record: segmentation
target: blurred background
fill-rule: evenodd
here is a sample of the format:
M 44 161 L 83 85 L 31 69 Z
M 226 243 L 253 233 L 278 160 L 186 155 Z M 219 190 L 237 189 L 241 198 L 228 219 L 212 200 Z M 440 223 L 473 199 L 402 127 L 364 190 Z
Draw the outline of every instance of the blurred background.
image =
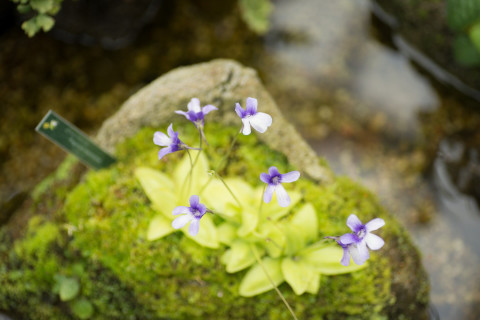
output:
M 231 58 L 255 69 L 283 112 L 321 157 L 325 157 L 337 174 L 346 175 L 362 183 L 378 194 L 383 204 L 407 227 L 421 251 L 431 282 L 431 319 L 480 319 L 480 0 L 300 0 L 174 0 L 0 0 L 0 223 L 5 223 L 22 204 L 29 191 L 61 163 L 66 154 L 33 130 L 48 110 L 52 109 L 90 135 L 94 135 L 104 120 L 114 113 L 125 100 L 142 87 L 173 68 L 219 58 Z

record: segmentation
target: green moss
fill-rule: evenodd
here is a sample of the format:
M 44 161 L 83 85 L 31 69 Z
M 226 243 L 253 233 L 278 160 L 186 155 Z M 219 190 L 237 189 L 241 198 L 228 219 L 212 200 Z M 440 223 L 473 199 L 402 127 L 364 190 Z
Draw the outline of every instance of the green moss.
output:
M 139 165 L 156 167 L 170 173 L 181 153 L 168 154 L 166 162 L 156 160 L 157 147 L 151 143 L 154 129 L 145 127 L 134 138 L 119 146 L 116 156 L 122 160 L 108 169 L 87 173 L 81 183 L 68 194 L 62 213 L 57 215 L 56 221 L 46 221 L 42 218 L 33 218 L 26 236 L 15 243 L 15 250 L 10 252 L 0 246 L 0 256 L 8 256 L 5 262 L 0 263 L 0 296 L 8 297 L 0 302 L 0 308 L 16 311 L 26 316 L 34 315 L 33 303 L 46 310 L 44 315 L 32 318 L 62 319 L 67 316 L 73 318 L 68 304 L 60 301 L 54 289 L 54 275 L 75 276 L 81 283 L 80 297 L 93 303 L 95 319 L 192 319 L 290 319 L 291 317 L 274 291 L 251 298 L 238 296 L 238 288 L 245 271 L 228 275 L 219 260 L 225 249 L 213 250 L 200 246 L 180 233 L 174 233 L 162 239 L 152 242 L 145 240 L 149 221 L 156 215 L 132 171 Z M 394 268 L 389 257 L 373 252 L 369 265 L 366 269 L 346 275 L 322 277 L 320 293 L 316 295 L 306 294 L 297 297 L 287 284 L 280 285 L 280 289 L 301 319 L 386 319 L 395 300 L 391 285 Z M 319 186 L 303 178 L 291 187 L 301 191 L 306 200 L 315 206 L 322 235 L 338 235 L 346 232 L 345 219 L 354 211 L 365 221 L 378 216 L 385 218 L 388 226 L 380 233 L 385 239 L 402 238 L 406 243 L 405 250 L 411 250 L 410 241 L 399 225 L 385 213 L 371 194 L 346 178 L 339 178 L 331 184 Z M 274 164 L 283 172 L 292 169 L 282 154 L 272 151 L 251 135 L 239 137 L 240 142 L 234 150 L 228 168 L 222 171 L 226 175 L 240 175 L 253 185 L 260 184 L 258 176 Z M 213 156 L 209 161 L 215 165 L 239 129 L 233 128 L 222 129 L 218 126 L 209 124 L 208 132 L 215 132 L 207 136 Z M 195 133 L 193 126 L 185 126 L 181 137 L 187 144 L 194 145 Z

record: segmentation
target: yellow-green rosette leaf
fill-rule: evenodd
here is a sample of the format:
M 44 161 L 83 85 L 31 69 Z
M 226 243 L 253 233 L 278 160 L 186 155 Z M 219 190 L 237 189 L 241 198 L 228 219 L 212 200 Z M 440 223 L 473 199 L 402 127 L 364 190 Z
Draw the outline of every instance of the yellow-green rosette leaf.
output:
M 318 228 L 317 215 L 314 208 L 312 204 L 307 203 L 298 210 L 293 216 L 290 223 L 295 226 L 302 230 L 302 233 L 307 242 L 316 239 L 318 234 Z
M 320 281 L 321 275 L 319 272 L 315 272 L 314 276 L 311 280 L 305 292 L 307 292 L 313 294 L 317 294 L 320 288 Z
M 233 225 L 227 222 L 223 223 L 217 227 L 217 232 L 218 240 L 219 242 L 230 246 L 236 237 L 236 234 L 237 228 Z
M 359 270 L 363 269 L 367 266 L 367 262 L 362 265 L 356 265 L 355 263 L 351 262 L 349 266 L 343 266 L 340 262 L 342 258 L 343 254 L 343 249 L 339 246 L 327 246 L 314 250 L 310 250 L 306 249 L 304 253 L 300 253 L 299 256 L 306 261 L 315 267 L 316 270 L 322 274 L 329 275 L 335 275 L 353 272 Z
M 147 238 L 150 242 L 151 241 L 162 238 L 171 233 L 175 231 L 172 226 L 171 224 L 171 220 L 169 220 L 162 215 L 156 215 L 150 222 L 147 233 Z
M 283 230 L 284 230 L 286 238 L 286 244 L 285 255 L 293 255 L 305 248 L 305 246 L 307 243 L 307 239 L 305 234 L 302 228 L 292 224 L 284 224 Z
M 273 259 L 268 257 L 261 260 L 261 264 L 257 263 L 250 269 L 242 280 L 239 290 L 239 295 L 246 297 L 251 297 L 268 291 L 274 288 L 273 284 L 277 286 L 283 282 L 284 280 L 283 274 L 281 270 L 281 259 Z M 268 276 L 264 273 L 268 271 Z
M 243 206 L 241 209 L 241 216 L 242 222 L 240 227 L 237 232 L 238 236 L 243 237 L 247 236 L 249 234 L 253 231 L 254 231 L 258 224 L 259 217 L 258 216 L 258 210 L 250 206 Z
M 306 292 L 310 285 L 310 284 L 318 273 L 313 266 L 300 259 L 298 260 L 289 257 L 282 259 L 281 268 L 284 277 L 286 281 L 292 288 L 297 295 L 301 295 Z
M 226 271 L 230 273 L 234 273 L 244 269 L 254 264 L 256 260 L 255 256 L 252 251 L 251 244 L 239 239 L 233 242 L 229 250 L 228 249 L 221 261 L 226 264 Z M 259 256 L 263 255 L 263 250 L 259 249 L 261 248 L 256 247 L 257 252 Z
M 268 255 L 273 258 L 278 258 L 283 254 L 285 247 L 286 239 L 285 234 L 279 226 L 271 222 L 262 224 L 259 232 L 266 241 L 264 241 L 264 246 L 267 251 Z
M 261 215 L 264 220 L 267 219 L 274 221 L 276 221 L 288 214 L 291 210 L 302 198 L 301 193 L 293 191 L 288 192 L 291 200 L 290 204 L 286 207 L 280 207 L 274 198 L 269 204 L 264 204 L 263 206 Z M 261 191 L 258 193 L 261 194 Z
M 147 196 L 155 208 L 165 214 L 165 217 L 172 218 L 172 212 L 177 204 L 178 198 L 175 194 L 174 184 L 166 174 L 148 167 L 140 167 L 135 170 L 135 174 Z
M 201 218 L 199 231 L 197 235 L 191 236 L 188 232 L 188 227 L 186 226 L 182 228 L 182 230 L 186 236 L 193 240 L 202 246 L 215 249 L 219 247 L 219 242 L 218 240 L 216 227 L 213 222 L 211 217 L 207 213 Z
M 173 175 L 173 179 L 177 188 L 177 192 L 182 192 L 182 197 L 181 201 L 187 201 L 190 196 L 192 191 L 197 192 L 208 182 L 209 178 L 208 172 L 209 168 L 208 161 L 205 155 L 201 152 L 198 156 L 198 159 L 192 172 L 190 179 L 191 165 L 190 159 L 187 154 L 180 160 L 174 171 Z M 190 151 L 193 160 L 191 161 L 195 161 L 198 151 Z

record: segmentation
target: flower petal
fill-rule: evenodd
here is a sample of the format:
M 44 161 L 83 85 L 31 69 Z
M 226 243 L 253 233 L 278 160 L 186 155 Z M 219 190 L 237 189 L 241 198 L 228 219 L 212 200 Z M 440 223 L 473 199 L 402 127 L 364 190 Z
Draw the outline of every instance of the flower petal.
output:
M 219 109 L 212 105 L 207 105 L 202 108 L 202 113 L 205 115 L 212 111 L 217 110 Z
M 175 113 L 178 114 L 185 116 L 188 120 L 189 117 L 188 113 L 180 110 L 176 110 Z
M 272 199 L 273 193 L 275 189 L 275 187 L 276 186 L 268 184 L 266 188 L 264 194 L 264 201 L 265 203 L 269 203 Z
M 298 171 L 293 171 L 291 172 L 290 172 L 283 174 L 280 175 L 281 179 L 280 180 L 281 183 L 287 182 L 286 183 L 297 181 L 300 176 L 300 172 Z
M 385 225 L 385 221 L 383 219 L 379 218 L 376 218 L 365 224 L 367 232 L 373 231 L 376 230 Z
M 287 207 L 290 203 L 290 198 L 288 194 L 284 188 L 281 184 L 277 184 L 275 189 L 278 203 L 282 207 Z
M 197 209 L 202 215 L 206 213 L 207 209 L 205 205 L 201 203 L 200 202 L 197 206 Z
M 154 134 L 153 140 L 154 144 L 161 146 L 169 146 L 172 142 L 171 138 L 170 138 L 165 134 L 162 132 L 157 131 Z
M 257 99 L 249 97 L 246 100 L 246 113 L 250 115 L 253 115 L 257 113 Z
M 193 219 L 195 219 L 192 215 L 188 214 L 177 217 L 176 219 L 172 221 L 172 227 L 175 229 L 179 229 L 186 225 L 187 223 Z
M 175 215 L 181 214 L 188 213 L 190 212 L 189 207 L 185 206 L 177 206 L 177 207 L 173 209 L 172 214 Z
M 199 196 L 197 195 L 193 195 L 189 198 L 190 206 L 191 208 L 195 208 L 195 210 L 198 206 L 200 202 L 199 201 Z
M 166 147 L 159 150 L 158 155 L 158 159 L 161 160 L 165 155 L 173 152 L 171 147 Z
M 189 229 L 189 234 L 192 236 L 194 236 L 198 234 L 199 230 L 199 226 L 200 220 L 194 218 L 190 224 Z
M 268 170 L 270 177 L 279 176 L 280 174 L 278 170 L 275 166 L 271 166 Z
M 272 123 L 272 118 L 271 116 L 267 114 L 262 112 L 258 112 L 258 113 L 254 115 L 249 117 L 250 121 L 250 123 L 254 129 L 263 134 Z
M 359 219 L 355 214 L 351 214 L 348 218 L 346 223 L 347 225 L 352 231 L 357 232 L 363 227 L 363 225 Z
M 170 124 L 167 130 L 168 135 L 171 137 L 172 137 L 176 134 L 175 133 L 173 129 L 173 124 L 174 123 Z
M 242 133 L 245 135 L 249 135 L 251 132 L 250 124 L 249 119 L 245 118 L 242 118 L 243 126 Z
M 194 111 L 196 113 L 201 112 L 200 102 L 198 98 L 192 98 L 188 104 L 187 107 L 189 111 Z
M 270 181 L 270 175 L 266 173 L 261 173 L 260 178 L 261 181 L 265 183 L 269 183 Z
M 369 252 L 366 245 L 365 241 L 361 241 L 361 242 L 355 245 L 351 245 L 348 247 L 351 255 L 354 261 L 357 265 L 361 265 L 367 261 L 369 257 Z
M 354 234 L 350 233 L 349 233 L 342 235 L 339 239 L 340 243 L 344 245 L 348 245 L 353 243 L 354 244 L 358 242 L 359 241 L 358 237 Z
M 245 112 L 244 110 L 239 103 L 236 103 L 236 105 L 235 110 L 238 116 L 243 119 L 245 116 Z
M 350 262 L 350 253 L 348 249 L 349 248 L 343 248 L 343 255 L 341 260 L 341 264 L 345 266 L 349 266 Z
M 372 250 L 377 250 L 384 246 L 384 242 L 385 243 L 383 239 L 376 235 L 368 232 L 364 239 L 369 249 L 370 248 Z

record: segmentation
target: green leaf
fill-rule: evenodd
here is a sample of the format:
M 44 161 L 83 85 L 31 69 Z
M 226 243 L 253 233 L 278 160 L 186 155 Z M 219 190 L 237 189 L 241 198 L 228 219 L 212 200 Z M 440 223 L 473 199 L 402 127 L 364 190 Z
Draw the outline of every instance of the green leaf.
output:
M 342 258 L 343 254 L 343 249 L 339 246 L 326 246 L 313 251 L 307 249 L 304 253 L 301 253 L 298 255 L 308 263 L 315 267 L 316 270 L 322 274 L 329 275 L 335 275 L 353 272 L 363 269 L 367 266 L 367 262 L 362 265 L 357 265 L 352 261 L 349 266 L 343 266 L 340 262 Z
M 318 273 L 313 266 L 300 259 L 301 260 L 295 260 L 291 258 L 284 258 L 281 263 L 281 269 L 284 277 L 286 281 L 292 288 L 297 295 L 301 295 L 306 292 L 310 285 L 310 284 Z
M 297 225 L 289 224 L 285 223 L 285 226 L 283 227 L 286 237 L 285 255 L 289 256 L 295 254 L 301 250 L 304 249 L 307 243 L 306 241 L 306 237 L 301 227 L 295 226 Z
M 26 4 L 19 4 L 17 7 L 17 11 L 21 14 L 25 14 L 29 12 L 30 12 L 31 8 L 30 5 Z
M 285 247 L 286 242 L 286 238 L 285 233 L 282 228 L 282 225 L 280 225 L 275 222 L 269 222 L 267 223 L 263 223 L 260 228 L 259 232 L 263 238 L 269 240 L 264 242 L 264 246 L 267 251 L 269 256 L 273 258 L 278 258 L 283 254 Z
M 53 18 L 47 15 L 43 14 L 39 14 L 36 18 L 36 22 L 39 27 L 41 27 L 44 32 L 48 32 L 54 25 L 55 22 Z
M 40 13 L 46 13 L 50 10 L 54 8 L 54 1 L 52 0 L 31 0 L 30 3 L 30 4 L 32 8 Z
M 236 232 L 237 228 L 233 225 L 229 223 L 226 222 L 217 227 L 217 234 L 219 242 L 224 244 L 229 245 L 233 242 L 236 237 Z
M 306 290 L 306 292 L 313 294 L 317 294 L 320 288 L 320 282 L 321 274 L 318 272 L 317 271 L 314 275 L 314 276 L 310 282 Z
M 237 232 L 238 236 L 243 237 L 244 237 L 251 233 L 257 227 L 259 218 L 258 213 L 258 209 L 256 209 L 248 205 L 244 205 L 242 208 L 241 214 L 241 218 L 242 220 L 241 225 Z
M 174 171 L 173 175 L 173 179 L 178 191 L 182 193 L 180 196 L 180 202 L 187 201 L 193 191 L 197 191 L 202 189 L 209 179 L 208 171 L 209 169 L 208 161 L 206 157 L 203 152 L 201 152 L 190 177 L 191 166 L 190 159 L 187 154 L 180 160 Z M 190 151 L 192 158 L 194 162 L 198 151 Z
M 458 36 L 455 40 L 454 45 L 454 56 L 456 61 L 460 64 L 466 67 L 472 67 L 480 65 L 480 54 L 473 43 L 471 41 L 468 36 L 463 34 Z
M 239 5 L 241 9 L 242 17 L 248 26 L 254 31 L 259 34 L 263 34 L 267 32 L 269 27 L 269 17 L 273 8 L 270 0 L 239 0 Z
M 447 0 L 447 19 L 449 26 L 453 29 L 457 31 L 461 31 L 465 29 L 474 23 L 479 20 L 480 14 L 480 1 L 476 0 Z
M 469 35 L 471 41 L 475 47 L 477 51 L 480 55 L 480 22 L 478 22 L 470 28 Z
M 162 172 L 146 167 L 140 167 L 135 170 L 135 176 L 139 181 L 147 196 L 155 208 L 159 210 L 168 218 L 173 218 L 172 212 L 178 203 L 178 196 L 174 194 L 175 190 L 174 185 L 170 178 Z
M 200 226 L 198 234 L 195 236 L 191 236 L 188 232 L 188 227 L 186 226 L 181 229 L 185 234 L 185 235 L 204 247 L 213 248 L 219 248 L 219 243 L 217 235 L 217 231 L 215 226 L 210 216 L 205 214 L 200 221 Z
M 79 292 L 80 288 L 80 286 L 79 281 L 75 278 L 63 277 L 59 279 L 60 281 L 60 286 L 59 291 L 60 299 L 63 301 L 67 301 L 71 300 L 77 296 Z
M 293 216 L 290 222 L 292 226 L 293 225 L 302 230 L 302 233 L 305 239 L 305 243 L 313 240 L 317 238 L 318 234 L 318 224 L 317 215 L 314 208 L 312 204 L 307 203 L 298 210 Z
M 270 220 L 276 221 L 280 219 L 290 212 L 293 207 L 302 199 L 301 193 L 294 191 L 289 191 L 289 195 L 291 200 L 290 204 L 286 207 L 279 207 L 275 199 L 267 205 L 264 204 L 262 211 L 262 219 L 264 220 L 268 218 Z
M 73 302 L 72 307 L 72 311 L 78 318 L 83 319 L 88 319 L 93 315 L 94 311 L 93 305 L 90 302 L 90 301 L 84 298 L 81 298 Z
M 40 29 L 35 20 L 35 18 L 32 18 L 22 23 L 21 27 L 29 37 L 33 37 Z
M 283 282 L 284 278 L 281 269 L 281 259 L 274 259 L 266 257 L 267 258 L 262 259 L 262 266 L 258 263 L 253 266 L 247 273 L 244 278 L 243 278 L 239 288 L 239 295 L 246 297 L 251 297 L 273 289 L 272 282 L 276 287 Z M 268 272 L 268 278 L 265 273 Z
M 226 271 L 230 273 L 234 273 L 244 269 L 254 264 L 256 260 L 255 256 L 252 251 L 251 244 L 239 239 L 233 242 L 229 250 L 225 254 L 225 258 L 222 258 L 222 260 L 226 265 Z M 263 250 L 257 247 L 257 251 L 259 256 L 263 255 Z
M 161 215 L 156 215 L 150 222 L 147 233 L 147 238 L 150 242 L 151 241 L 162 238 L 171 233 L 175 231 L 171 224 L 171 220 L 169 220 L 163 216 Z

